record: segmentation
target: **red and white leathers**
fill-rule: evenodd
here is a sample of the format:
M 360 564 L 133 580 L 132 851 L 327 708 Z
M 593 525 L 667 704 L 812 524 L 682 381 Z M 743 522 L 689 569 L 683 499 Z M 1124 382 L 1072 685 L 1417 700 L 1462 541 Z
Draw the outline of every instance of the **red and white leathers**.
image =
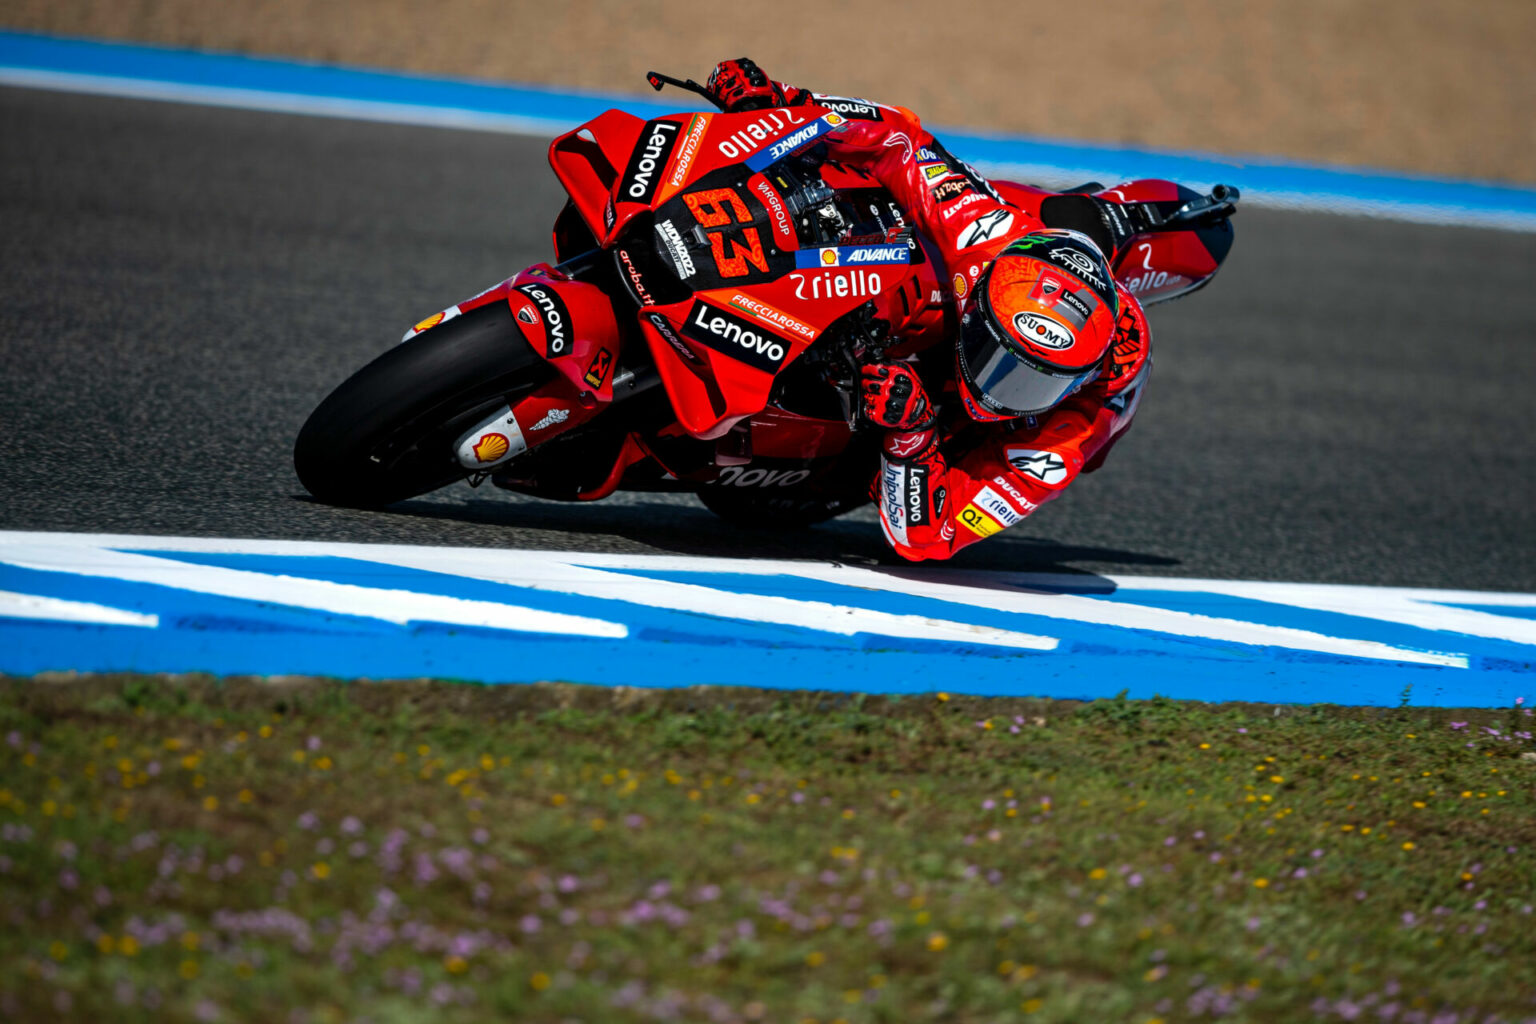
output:
M 1062 493 L 1081 473 L 1095 470 L 1131 423 L 1150 371 L 1150 335 L 1141 306 L 1130 292 L 1116 284 L 1120 312 L 1106 370 L 1095 380 L 1041 415 L 1002 421 L 976 406 L 954 386 L 955 365 L 951 354 L 945 377 L 949 383 L 935 397 L 941 415 L 928 429 L 887 431 L 880 472 L 872 486 L 885 536 L 896 551 L 909 560 L 941 559 L 1013 525 Z M 1004 201 L 995 189 L 968 165 L 948 154 L 910 111 L 860 100 L 826 96 L 775 84 L 786 105 L 816 104 L 834 109 L 847 120 L 827 141 L 829 158 L 868 170 L 939 248 L 961 313 L 972 305 L 976 282 L 991 259 L 1012 241 L 1046 225 Z

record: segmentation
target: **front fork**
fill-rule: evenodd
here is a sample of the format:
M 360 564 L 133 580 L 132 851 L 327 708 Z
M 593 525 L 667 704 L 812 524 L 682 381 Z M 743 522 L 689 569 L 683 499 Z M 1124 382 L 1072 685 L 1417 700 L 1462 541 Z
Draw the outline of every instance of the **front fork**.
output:
M 596 285 L 580 279 L 587 268 L 585 254 L 558 267 L 536 265 L 459 307 L 464 308 L 493 301 L 507 301 L 517 329 L 554 372 L 550 379 L 487 414 L 455 441 L 454 454 L 461 467 L 483 475 L 543 442 L 585 425 L 612 405 L 660 382 L 653 367 L 624 368 L 617 365 L 623 344 L 611 296 Z
M 585 425 L 609 408 L 661 382 L 653 366 L 637 370 L 623 369 L 613 376 L 610 399 L 600 403 L 591 394 L 577 391 L 563 378 L 557 377 L 490 414 L 461 436 L 455 444 L 455 456 L 462 467 L 482 475 L 538 445 Z

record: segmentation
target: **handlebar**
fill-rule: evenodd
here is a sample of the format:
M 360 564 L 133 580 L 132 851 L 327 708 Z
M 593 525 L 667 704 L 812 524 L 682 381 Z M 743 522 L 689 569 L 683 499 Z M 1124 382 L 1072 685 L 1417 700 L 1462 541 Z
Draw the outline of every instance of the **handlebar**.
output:
M 1215 184 L 1209 195 L 1190 200 L 1167 217 L 1159 227 L 1164 230 L 1180 227 L 1197 221 L 1222 219 L 1234 213 L 1241 194 L 1237 187 L 1223 184 Z
M 696 93 L 702 96 L 723 112 L 727 108 L 703 86 L 691 79 L 681 80 L 650 70 L 646 75 L 647 81 L 655 91 L 660 91 L 666 85 L 671 85 L 677 88 Z

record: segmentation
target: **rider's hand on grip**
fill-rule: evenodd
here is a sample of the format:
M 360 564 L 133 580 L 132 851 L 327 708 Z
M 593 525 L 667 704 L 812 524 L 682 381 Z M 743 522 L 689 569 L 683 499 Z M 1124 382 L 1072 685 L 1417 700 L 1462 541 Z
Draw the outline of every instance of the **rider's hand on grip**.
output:
M 747 57 L 722 62 L 716 66 L 705 85 L 706 91 L 728 112 L 756 110 L 782 105 L 782 93 L 760 68 Z
M 890 430 L 910 431 L 930 425 L 933 420 L 932 408 L 922 384 L 915 371 L 908 364 L 895 362 L 867 363 L 861 369 L 863 414 L 870 422 Z

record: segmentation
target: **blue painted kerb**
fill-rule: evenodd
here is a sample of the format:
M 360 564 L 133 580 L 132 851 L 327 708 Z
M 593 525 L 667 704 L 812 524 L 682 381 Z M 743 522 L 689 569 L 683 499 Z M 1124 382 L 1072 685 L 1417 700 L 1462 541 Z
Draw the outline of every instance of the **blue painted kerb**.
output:
M 51 37 L 0 31 L 0 70 L 113 79 L 185 87 L 188 99 L 197 99 L 196 90 L 241 90 L 247 93 L 450 112 L 532 131 L 562 132 L 614 106 L 645 117 L 699 107 L 695 97 L 672 90 L 664 102 L 627 95 L 564 90 L 323 65 L 289 60 L 213 54 L 149 46 Z M 1168 152 L 951 129 L 939 129 L 950 148 L 977 164 L 1052 185 L 1077 175 L 1118 181 L 1147 176 L 1173 179 L 1199 187 L 1220 181 L 1240 186 L 1248 198 L 1270 205 L 1379 215 L 1414 220 L 1536 230 L 1536 188 L 1490 182 L 1444 180 L 1406 174 L 1312 166 L 1258 158 Z

